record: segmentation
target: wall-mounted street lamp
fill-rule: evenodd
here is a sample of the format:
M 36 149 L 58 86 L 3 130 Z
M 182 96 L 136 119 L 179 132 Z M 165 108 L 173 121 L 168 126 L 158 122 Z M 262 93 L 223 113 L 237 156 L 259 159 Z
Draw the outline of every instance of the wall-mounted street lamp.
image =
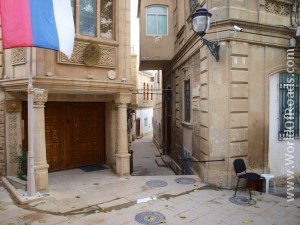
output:
M 220 47 L 219 43 L 214 43 L 209 41 L 204 38 L 203 38 L 208 30 L 210 26 L 210 19 L 212 15 L 213 14 L 209 13 L 207 9 L 203 8 L 203 4 L 201 4 L 199 9 L 197 9 L 195 13 L 191 15 L 192 24 L 192 28 L 196 34 L 197 33 L 200 36 L 203 42 L 209 49 L 212 55 L 215 57 L 216 61 L 220 60 L 219 59 L 219 51 Z

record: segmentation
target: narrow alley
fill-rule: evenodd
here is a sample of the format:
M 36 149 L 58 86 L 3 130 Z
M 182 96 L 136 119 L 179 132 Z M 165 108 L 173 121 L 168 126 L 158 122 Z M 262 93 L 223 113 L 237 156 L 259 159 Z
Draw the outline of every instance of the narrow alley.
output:
M 133 150 L 133 171 L 131 175 L 136 176 L 142 176 L 163 175 L 175 175 L 171 168 L 166 165 L 158 164 L 157 161 L 162 161 L 159 155 L 159 153 L 157 149 L 152 140 L 152 136 L 150 135 L 151 136 L 146 136 L 140 139 L 136 139 L 135 141 L 131 143 L 131 150 Z

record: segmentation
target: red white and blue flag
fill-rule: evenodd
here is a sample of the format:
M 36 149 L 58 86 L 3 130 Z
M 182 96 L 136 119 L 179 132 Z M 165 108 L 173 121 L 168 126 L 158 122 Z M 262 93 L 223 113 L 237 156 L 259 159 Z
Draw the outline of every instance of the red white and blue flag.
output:
M 2 27 L 2 36 L 3 48 L 6 49 L 17 47 L 36 47 L 50 49 L 63 52 L 70 59 L 73 50 L 75 33 L 73 15 L 70 0 L 0 0 L 1 19 Z

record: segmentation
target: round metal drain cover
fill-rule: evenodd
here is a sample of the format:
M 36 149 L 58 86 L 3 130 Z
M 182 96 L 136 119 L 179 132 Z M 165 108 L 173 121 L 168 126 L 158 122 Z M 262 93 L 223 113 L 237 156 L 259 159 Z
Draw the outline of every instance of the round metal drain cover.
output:
M 151 181 L 147 181 L 146 184 L 147 186 L 154 187 L 163 187 L 167 186 L 167 182 L 160 180 L 149 180 Z
M 177 178 L 175 181 L 180 184 L 193 184 L 197 181 L 195 179 L 189 178 Z
M 164 215 L 160 213 L 156 212 L 144 212 L 140 213 L 135 216 L 135 220 L 139 223 L 149 225 L 156 225 L 164 221 L 165 219 Z
M 245 206 L 250 205 L 255 205 L 256 203 L 256 201 L 252 199 L 253 200 L 250 200 L 247 198 L 243 196 L 234 196 L 232 197 L 228 200 L 231 200 L 229 201 L 237 205 Z

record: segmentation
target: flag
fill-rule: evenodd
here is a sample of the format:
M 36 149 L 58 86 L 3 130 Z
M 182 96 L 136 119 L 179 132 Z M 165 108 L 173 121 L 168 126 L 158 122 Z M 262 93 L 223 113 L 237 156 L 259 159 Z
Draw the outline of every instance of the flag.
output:
M 0 0 L 1 7 L 2 39 L 4 49 L 7 49 L 17 47 L 36 47 L 50 49 L 63 52 L 70 59 L 73 49 L 75 33 L 73 15 L 70 0 Z

